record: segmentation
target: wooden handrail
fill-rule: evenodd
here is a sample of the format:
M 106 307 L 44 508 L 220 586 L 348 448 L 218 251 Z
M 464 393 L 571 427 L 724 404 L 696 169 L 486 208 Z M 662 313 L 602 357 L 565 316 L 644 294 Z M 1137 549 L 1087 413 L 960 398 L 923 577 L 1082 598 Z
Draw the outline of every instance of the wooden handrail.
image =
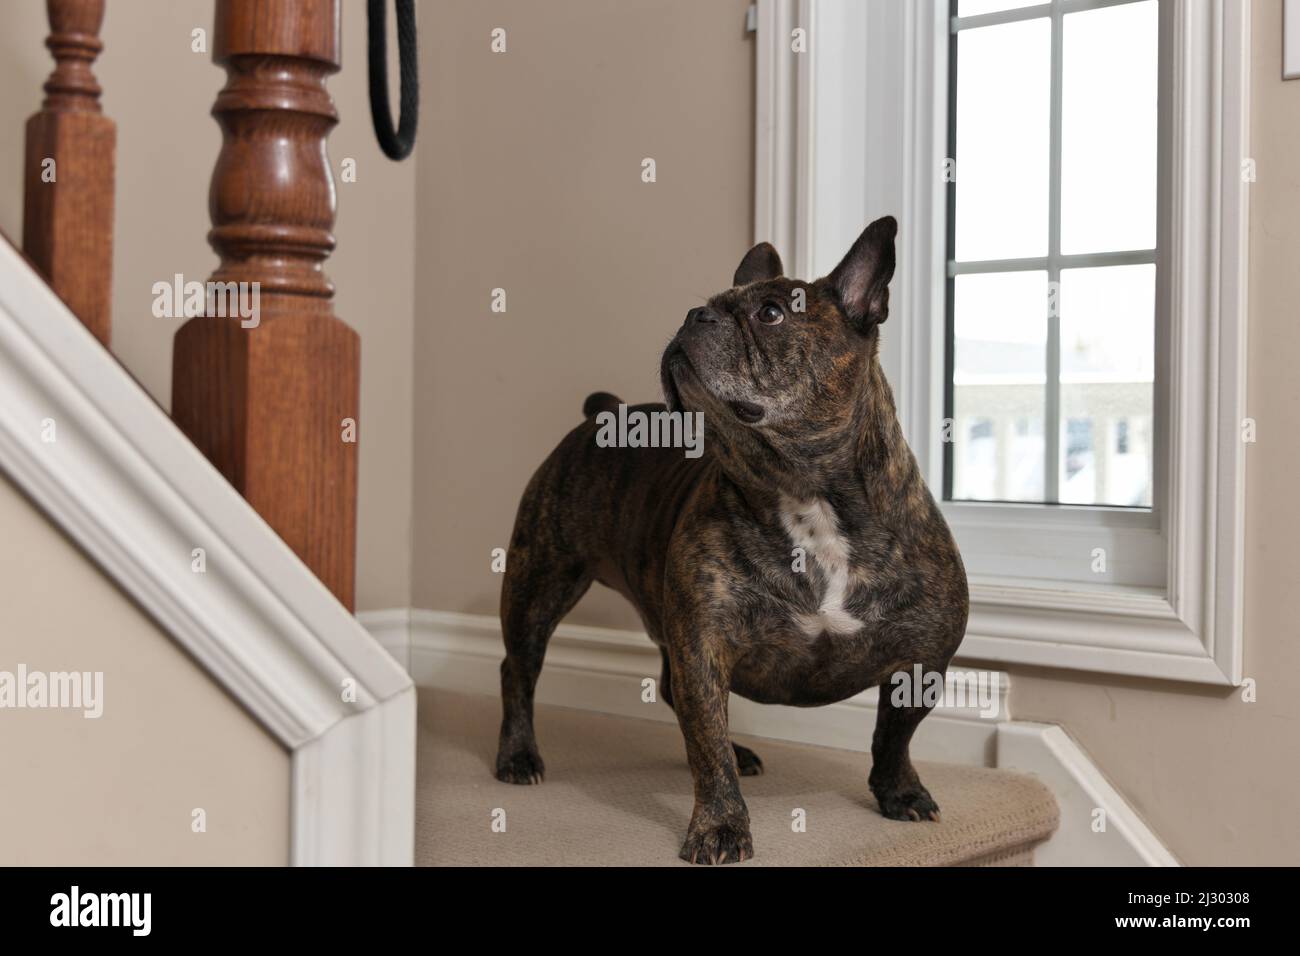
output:
M 46 42 L 57 64 L 44 86 L 46 96 L 40 110 L 27 120 L 24 178 L 23 251 L 77 317 L 106 347 L 110 340 L 114 178 L 116 133 L 114 121 L 103 115 L 99 99 L 102 91 L 90 67 L 103 47 L 99 37 L 104 14 L 105 0 L 46 0 L 51 32 Z
M 231 283 L 251 296 L 259 314 L 192 317 L 176 334 L 173 355 L 172 413 L 175 421 L 348 609 L 353 609 L 360 337 L 332 313 L 333 288 L 322 268 L 334 246 L 335 190 L 325 142 L 338 117 L 324 81 L 340 67 L 340 0 L 217 0 L 212 59 L 226 70 L 227 80 L 212 109 L 224 136 L 210 188 L 211 243 L 221 261 L 210 282 Z

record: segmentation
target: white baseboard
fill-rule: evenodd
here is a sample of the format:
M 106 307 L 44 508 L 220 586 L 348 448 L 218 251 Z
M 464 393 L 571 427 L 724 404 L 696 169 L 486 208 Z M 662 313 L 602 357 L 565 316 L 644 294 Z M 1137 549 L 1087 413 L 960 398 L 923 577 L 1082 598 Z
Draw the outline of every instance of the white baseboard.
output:
M 1055 793 L 1061 812 L 1061 828 L 1034 854 L 1037 865 L 1179 865 L 1175 859 L 1084 753 L 1058 726 L 1011 720 L 1008 702 L 1009 679 L 1003 672 L 987 672 L 996 680 L 996 717 L 984 717 L 976 707 L 939 707 L 920 725 L 911 750 L 916 760 L 1016 769 L 1036 775 Z M 537 702 L 618 715 L 670 722 L 675 718 L 664 704 L 643 702 L 643 679 L 660 679 L 661 654 L 643 633 L 562 623 L 551 640 L 537 690 Z M 420 686 L 498 695 L 499 667 L 504 654 L 499 623 L 496 617 L 414 609 L 395 609 L 360 613 L 360 621 Z M 843 702 L 813 709 L 758 704 L 732 695 L 729 722 L 735 733 L 868 752 L 876 716 L 875 689 Z M 1095 809 L 1105 810 L 1106 829 L 1093 832 Z

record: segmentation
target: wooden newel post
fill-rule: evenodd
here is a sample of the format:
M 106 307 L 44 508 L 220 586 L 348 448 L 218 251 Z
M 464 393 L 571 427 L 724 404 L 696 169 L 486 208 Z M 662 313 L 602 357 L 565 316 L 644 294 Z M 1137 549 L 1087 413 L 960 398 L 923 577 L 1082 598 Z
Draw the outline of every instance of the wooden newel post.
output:
M 333 288 L 322 267 L 334 246 L 335 190 L 325 142 L 338 117 L 324 80 L 340 67 L 339 0 L 217 0 L 212 57 L 228 74 L 212 110 L 224 136 L 210 188 L 211 242 L 221 261 L 209 284 L 208 315 L 190 319 L 175 335 L 172 408 L 174 420 L 350 611 L 354 600 L 360 342 L 358 335 L 332 313 Z
M 23 250 L 69 308 L 103 344 L 108 345 L 110 337 L 115 141 L 115 123 L 104 115 L 99 101 L 101 89 L 90 67 L 103 48 L 99 36 L 104 14 L 104 0 L 46 0 L 51 32 L 46 42 L 57 64 L 44 86 L 45 98 L 39 111 L 27 120 L 25 135 Z

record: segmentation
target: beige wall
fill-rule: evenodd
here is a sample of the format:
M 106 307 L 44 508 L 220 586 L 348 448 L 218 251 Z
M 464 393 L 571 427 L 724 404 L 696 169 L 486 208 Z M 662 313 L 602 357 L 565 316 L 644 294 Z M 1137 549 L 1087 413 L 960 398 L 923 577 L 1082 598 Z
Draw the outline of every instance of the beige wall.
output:
M 169 406 L 172 338 L 181 321 L 153 318 L 151 286 L 180 272 L 188 279 L 205 280 L 217 261 L 206 241 L 208 186 L 221 135 L 209 111 L 225 76 L 206 53 L 191 52 L 191 30 L 212 27 L 212 0 L 129 0 L 108 3 L 102 37 L 106 47 L 95 69 L 104 90 L 103 109 L 118 125 L 113 351 L 164 407 Z M 336 176 L 343 157 L 357 159 L 357 182 L 338 182 L 337 250 L 326 267 L 337 288 L 336 312 L 362 335 L 362 383 L 357 600 L 361 609 L 408 604 L 410 590 L 412 303 L 414 284 L 414 214 L 415 158 L 396 165 L 383 157 L 373 139 L 366 88 L 365 3 L 346 2 L 343 19 L 343 71 L 328 82 L 342 119 L 328 142 Z M 9 0 L 0 7 L 0 128 L 10 134 L 0 138 L 0 228 L 17 242 L 21 239 L 23 124 L 39 105 L 52 60 L 42 43 L 48 32 L 44 0 Z
M 532 472 L 563 434 L 580 421 L 582 400 L 593 390 L 609 390 L 636 402 L 658 399 L 658 356 L 689 308 L 726 285 L 752 237 L 753 43 L 744 32 L 745 0 L 662 0 L 493 2 L 441 4 L 438 28 L 421 34 L 424 93 L 419 181 L 415 355 L 415 536 L 412 592 L 415 606 L 495 614 L 501 579 L 489 569 L 490 549 L 507 544 L 518 498 Z M 621 601 L 595 588 L 574 616 L 584 622 L 634 626 L 635 621 Z M 495 26 L 507 29 L 507 53 L 490 53 L 488 36 Z M 507 313 L 494 315 L 488 306 L 493 288 L 506 289 Z M 641 183 L 641 161 L 648 156 L 657 162 L 657 183 Z
M 88 672 L 103 672 L 102 716 L 87 719 L 79 709 L 0 709 L 0 749 L 6 768 L 0 792 L 0 865 L 284 865 L 290 852 L 290 755 L 131 602 L 0 473 L 0 581 L 4 582 L 4 611 L 0 626 L 0 671 Z M 194 809 L 206 811 L 206 833 L 192 832 Z

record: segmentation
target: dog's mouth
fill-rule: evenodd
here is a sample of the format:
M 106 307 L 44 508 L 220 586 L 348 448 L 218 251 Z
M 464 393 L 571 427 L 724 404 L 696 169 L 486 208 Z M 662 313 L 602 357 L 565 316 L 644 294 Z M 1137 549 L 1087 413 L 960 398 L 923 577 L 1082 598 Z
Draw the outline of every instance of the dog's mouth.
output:
M 670 412 L 679 412 L 684 411 L 684 406 L 676 380 L 676 375 L 685 370 L 690 370 L 689 360 L 680 344 L 674 342 L 664 354 L 661 364 L 661 382 L 665 403 Z
M 665 353 L 661 365 L 661 381 L 665 402 L 669 411 L 677 412 L 685 410 L 678 383 L 678 377 L 684 375 L 695 377 L 700 387 L 704 386 L 689 359 L 684 348 L 679 343 L 672 343 Z M 722 399 L 727 407 L 740 422 L 749 425 L 756 425 L 764 419 L 767 411 L 760 405 L 751 401 L 736 399 Z

